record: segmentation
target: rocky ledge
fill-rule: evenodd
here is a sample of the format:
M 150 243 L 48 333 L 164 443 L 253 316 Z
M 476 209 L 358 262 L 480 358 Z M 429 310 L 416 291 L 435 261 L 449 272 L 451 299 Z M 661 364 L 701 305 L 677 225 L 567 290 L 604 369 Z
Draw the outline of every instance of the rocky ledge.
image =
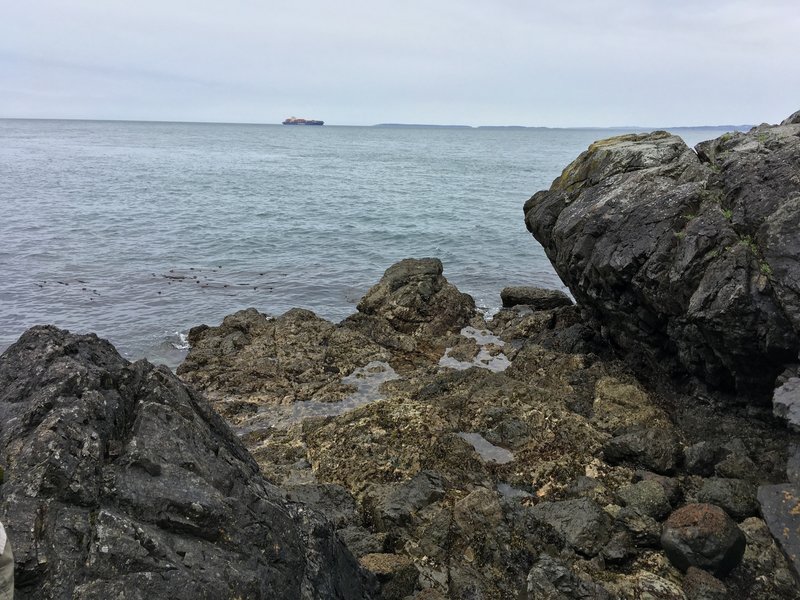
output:
M 537 192 L 525 205 L 526 222 L 595 329 L 636 362 L 677 376 L 696 375 L 715 387 L 734 391 L 749 402 L 764 401 L 770 397 L 777 375 L 798 361 L 800 340 L 800 112 L 777 126 L 762 125 L 746 133 L 727 134 L 691 149 L 678 137 L 664 132 L 623 136 L 595 142 L 562 172 L 548 191 Z
M 581 317 L 581 309 L 562 294 L 512 287 L 503 293 L 511 306 L 486 322 L 444 277 L 438 260 L 407 260 L 392 267 L 359 305 L 359 312 L 337 325 L 296 309 L 274 319 L 251 309 L 226 318 L 220 327 L 198 328 L 192 333 L 192 350 L 178 373 L 207 391 L 212 403 L 236 429 L 270 482 L 333 520 L 339 537 L 377 581 L 383 598 L 702 598 L 699 591 L 752 598 L 798 598 L 791 566 L 759 515 L 758 485 L 784 482 L 791 435 L 774 420 L 769 410 L 727 407 L 713 394 L 697 397 L 648 390 Z M 232 373 L 242 381 L 227 384 Z
M 91 335 L 73 335 L 53 327 L 33 327 L 0 357 L 0 456 L 6 476 L 0 488 L 0 515 L 12 541 L 16 564 L 16 598 L 146 599 L 161 598 L 194 600 L 200 598 L 360 599 L 370 597 L 369 578 L 334 534 L 330 521 L 301 505 L 291 503 L 259 474 L 258 466 L 226 424 L 193 389 L 185 387 L 171 372 L 142 361 L 132 364 L 123 359 L 109 343 Z

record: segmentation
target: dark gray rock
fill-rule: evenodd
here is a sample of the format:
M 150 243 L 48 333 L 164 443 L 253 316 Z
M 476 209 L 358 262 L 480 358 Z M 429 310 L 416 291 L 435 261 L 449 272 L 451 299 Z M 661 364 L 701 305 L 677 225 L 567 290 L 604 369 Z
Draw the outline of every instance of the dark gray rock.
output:
M 569 296 L 562 291 L 535 287 L 514 286 L 504 288 L 501 292 L 501 299 L 503 307 L 508 308 L 520 305 L 525 305 L 534 310 L 545 310 L 552 309 L 564 306 L 571 306 L 573 303 Z
M 336 529 L 340 529 L 355 524 L 359 518 L 357 514 L 356 504 L 351 494 L 345 489 L 339 485 L 333 484 L 299 484 L 284 486 L 285 496 L 290 502 L 304 505 L 324 515 L 333 524 Z
M 714 469 L 715 473 L 721 477 L 732 479 L 738 479 L 750 481 L 756 481 L 762 478 L 763 475 L 754 461 L 747 456 L 737 453 L 733 453 L 728 456 L 716 464 Z
M 705 480 L 697 494 L 697 501 L 704 503 L 714 504 L 726 510 L 729 515 L 738 521 L 758 513 L 757 490 L 755 485 L 749 482 L 736 479 L 710 478 Z
M 661 474 L 669 474 L 673 472 L 679 463 L 681 455 L 681 446 L 675 434 L 671 429 L 659 428 L 648 428 L 616 436 L 605 444 L 603 450 L 606 461 L 612 464 L 631 463 L 651 471 Z
M 688 473 L 701 476 L 709 476 L 713 474 L 715 466 L 725 452 L 718 445 L 707 441 L 702 441 L 685 448 L 684 453 L 685 466 Z
M 353 555 L 359 558 L 368 554 L 382 554 L 389 551 L 389 535 L 385 533 L 374 533 L 363 527 L 355 526 L 351 526 L 336 530 L 337 535 Z
M 619 510 L 616 516 L 615 521 L 622 529 L 633 543 L 634 547 L 657 547 L 659 543 L 662 531 L 661 525 L 651 516 L 645 513 L 639 508 L 628 506 Z
M 788 481 L 793 485 L 800 486 L 800 445 L 795 445 L 790 448 L 786 469 Z
M 580 499 L 540 503 L 532 509 L 534 518 L 552 527 L 572 547 L 586 556 L 594 556 L 598 554 L 610 537 L 610 517 L 594 502 L 585 497 Z
M 652 480 L 645 480 L 621 488 L 616 492 L 625 505 L 638 509 L 643 513 L 657 520 L 665 518 L 671 511 L 671 506 L 663 486 L 656 481 Z
M 683 499 L 683 491 L 679 479 L 658 474 L 647 471 L 638 470 L 634 474 L 634 482 L 645 481 L 653 481 L 659 484 L 663 490 L 667 500 L 671 506 L 675 506 Z
M 724 583 L 706 571 L 693 567 L 689 567 L 682 586 L 688 600 L 728 600 L 729 596 L 729 592 Z
M 526 225 L 544 248 L 553 265 L 595 327 L 639 366 L 661 373 L 698 375 L 712 385 L 750 393 L 752 402 L 766 402 L 783 364 L 796 362 L 800 343 L 800 240 L 800 135 L 800 125 L 794 117 L 778 127 L 761 126 L 747 133 L 726 134 L 716 140 L 699 144 L 695 153 L 679 137 L 663 132 L 623 136 L 595 142 L 561 173 L 549 190 L 536 193 L 525 205 Z
M 724 576 L 737 566 L 743 557 L 746 545 L 745 536 L 732 519 L 720 507 L 709 504 L 689 504 L 673 512 L 664 524 L 661 539 L 662 547 L 673 565 L 685 572 L 690 566 L 708 570 L 718 576 Z
M 73 335 L 50 326 L 30 329 L 0 357 L 0 462 L 8 466 L 0 493 L 0 513 L 13 541 L 16 556 L 17 598 L 141 598 L 210 599 L 235 597 L 274 599 L 327 598 L 360 599 L 369 594 L 356 561 L 335 537 L 331 525 L 306 507 L 289 503 L 261 477 L 256 463 L 226 425 L 197 393 L 183 385 L 168 369 L 142 361 L 132 364 L 122 359 L 110 344 L 92 335 Z
M 763 517 L 773 537 L 789 560 L 796 578 L 800 578 L 800 487 L 787 484 L 761 486 L 758 491 L 758 499 Z
M 426 506 L 441 499 L 444 495 L 447 484 L 445 479 L 438 473 L 431 471 L 421 471 L 409 480 L 399 485 L 373 491 L 368 504 L 374 507 L 369 511 L 373 524 L 380 530 L 388 530 L 394 527 L 407 525 L 415 513 Z
M 601 552 L 602 558 L 608 563 L 614 565 L 621 564 L 627 561 L 635 552 L 634 543 L 626 531 L 619 531 L 612 535 L 611 539 L 606 545 Z
M 532 567 L 527 578 L 527 589 L 528 597 L 540 600 L 611 600 L 611 595 L 599 584 L 581 579 L 566 565 L 557 559 L 544 553 Z
M 380 586 L 380 600 L 403 600 L 412 594 L 416 588 L 419 575 L 418 571 L 411 560 L 407 557 L 395 554 L 369 554 L 361 557 L 359 561 L 362 566 L 375 576 Z

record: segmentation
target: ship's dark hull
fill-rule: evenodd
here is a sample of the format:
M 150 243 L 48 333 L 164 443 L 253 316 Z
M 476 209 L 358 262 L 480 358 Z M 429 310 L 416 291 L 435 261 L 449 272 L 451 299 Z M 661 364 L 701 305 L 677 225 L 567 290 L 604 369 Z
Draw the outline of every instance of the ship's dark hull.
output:
M 288 119 L 282 122 L 283 125 L 305 125 L 320 126 L 324 125 L 324 121 L 316 120 L 294 119 Z

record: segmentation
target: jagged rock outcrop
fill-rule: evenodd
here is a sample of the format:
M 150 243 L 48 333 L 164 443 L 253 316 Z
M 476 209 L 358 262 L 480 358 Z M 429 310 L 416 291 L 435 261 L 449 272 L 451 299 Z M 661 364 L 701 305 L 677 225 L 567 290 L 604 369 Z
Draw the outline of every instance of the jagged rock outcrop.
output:
M 0 357 L 0 462 L 5 468 L 5 481 L 0 488 L 0 515 L 12 541 L 16 560 L 17 598 L 136 599 L 155 598 L 192 599 L 255 598 L 271 599 L 360 599 L 371 596 L 355 560 L 334 535 L 331 524 L 306 507 L 285 502 L 280 493 L 260 476 L 258 466 L 223 421 L 198 394 L 162 367 L 143 361 L 130 364 L 109 343 L 91 335 L 75 335 L 49 326 L 30 329 Z
M 698 145 L 695 153 L 679 137 L 663 132 L 623 136 L 595 142 L 561 173 L 549 190 L 536 193 L 525 205 L 525 221 L 595 328 L 636 361 L 646 366 L 676 374 L 690 372 L 717 386 L 749 394 L 751 399 L 766 400 L 777 376 L 787 363 L 797 362 L 800 345 L 800 157 L 800 122 L 793 116 L 778 126 L 761 125 L 747 133 L 732 133 Z
M 452 335 L 456 334 L 476 316 L 474 300 L 467 294 L 462 293 L 443 276 L 443 266 L 440 260 L 433 258 L 419 259 L 404 259 L 387 269 L 380 281 L 368 291 L 358 304 L 358 312 L 343 321 L 341 326 L 359 331 L 377 343 L 393 352 L 400 368 L 404 363 L 416 366 L 431 360 L 438 360 Z
M 460 292 L 442 276 L 443 267 L 439 259 L 406 259 L 390 267 L 377 285 L 370 289 L 358 305 L 358 312 L 336 326 L 310 311 L 295 308 L 275 319 L 250 308 L 227 316 L 219 327 L 197 326 L 189 334 L 191 350 L 176 372 L 182 379 L 211 395 L 214 400 L 228 400 L 229 406 L 216 406 L 223 414 L 244 410 L 255 410 L 256 406 L 267 404 L 288 404 L 300 401 L 336 402 L 354 392 L 353 385 L 342 383 L 342 378 L 372 363 L 391 363 L 395 368 L 407 370 L 421 364 L 435 364 L 455 335 L 476 316 L 474 301 L 469 295 Z M 238 404 L 230 406 L 233 397 Z

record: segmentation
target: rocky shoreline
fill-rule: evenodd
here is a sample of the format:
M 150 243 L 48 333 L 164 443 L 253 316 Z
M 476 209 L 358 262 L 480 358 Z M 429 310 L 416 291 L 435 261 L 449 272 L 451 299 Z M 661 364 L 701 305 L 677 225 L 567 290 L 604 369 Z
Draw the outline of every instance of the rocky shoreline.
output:
M 0 463 L 6 471 L 0 490 L 0 516 L 14 545 L 18 598 L 144 598 L 625 599 L 799 598 L 797 571 L 800 435 L 791 428 L 800 335 L 798 246 L 800 237 L 800 112 L 781 124 L 701 144 L 696 154 L 668 133 L 628 136 L 596 143 L 526 205 L 526 220 L 579 304 L 560 292 L 517 287 L 504 290 L 502 311 L 486 321 L 469 297 L 447 281 L 438 259 L 408 259 L 393 265 L 360 302 L 356 313 L 337 325 L 299 308 L 273 319 L 251 308 L 227 316 L 219 327 L 198 326 L 190 332 L 191 351 L 175 375 L 144 361 L 129 364 L 105 341 L 48 327 L 32 328 L 0 357 Z

